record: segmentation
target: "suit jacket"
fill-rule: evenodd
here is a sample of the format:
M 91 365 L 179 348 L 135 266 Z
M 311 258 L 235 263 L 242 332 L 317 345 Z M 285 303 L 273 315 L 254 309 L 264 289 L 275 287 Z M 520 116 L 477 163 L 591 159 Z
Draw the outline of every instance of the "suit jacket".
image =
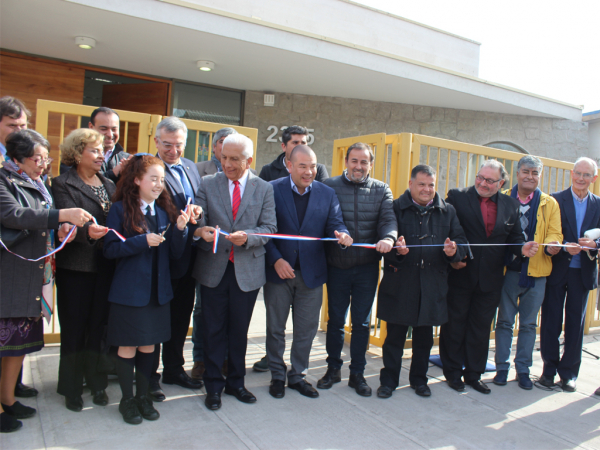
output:
M 552 194 L 559 204 L 564 242 L 577 242 L 584 234 L 588 229 L 600 228 L 600 197 L 590 193 L 588 197 L 587 210 L 581 228 L 581 233 L 577 234 L 577 225 L 573 195 L 570 187 L 562 191 Z M 580 254 L 582 282 L 586 290 L 596 289 L 598 282 L 597 251 L 591 251 L 588 253 L 595 259 L 591 260 L 586 253 L 582 251 Z M 553 266 L 552 271 L 546 282 L 550 285 L 555 285 L 566 283 L 567 273 L 572 257 L 568 252 L 561 250 L 558 254 L 553 257 Z M 600 240 L 598 240 L 596 245 L 600 245 Z
M 217 173 L 218 169 L 216 163 L 212 160 L 197 162 L 196 164 L 200 177 L 202 178 L 207 175 L 211 175 Z M 253 168 L 248 169 L 255 175 L 257 175 L 257 173 Z
M 183 277 L 194 263 L 194 259 L 195 253 L 192 248 L 194 245 L 193 234 L 198 225 L 188 224 L 190 231 L 188 237 L 188 241 L 183 254 L 179 259 L 175 259 L 171 261 L 171 279 L 177 279 Z M 178 180 L 173 174 L 172 170 L 165 164 L 165 182 L 175 205 L 180 210 L 184 210 L 187 204 L 185 194 L 183 188 Z M 193 191 L 197 195 L 200 183 L 200 177 L 195 165 L 191 160 L 184 158 L 179 159 L 189 180 Z
M 120 200 L 112 205 L 107 218 L 107 226 L 114 229 L 126 238 L 125 242 L 121 241 L 113 232 L 109 232 L 104 238 L 104 254 L 106 258 L 117 259 L 116 268 L 109 294 L 109 301 L 123 305 L 140 307 L 148 305 L 151 298 L 152 280 L 152 249 L 147 242 L 146 234 L 132 233 L 124 228 L 123 204 Z M 166 241 L 158 246 L 158 300 L 161 305 L 170 301 L 173 297 L 169 268 L 169 258 L 179 258 L 183 252 L 189 231 L 187 227 L 181 232 L 173 222 L 164 236 Z M 167 213 L 155 203 L 155 211 L 159 233 L 164 232 L 170 222 Z
M 106 222 L 106 217 L 101 203 L 90 187 L 80 178 L 77 170 L 70 170 L 52 180 L 52 190 L 56 209 L 73 208 L 81 208 L 87 211 L 95 217 L 99 225 L 104 226 Z M 88 229 L 92 222 L 88 222 L 83 227 L 79 227 L 75 239 L 60 252 L 56 254 L 56 263 L 57 267 L 70 270 L 85 272 L 97 272 L 99 263 L 106 263 L 102 254 L 103 239 L 97 240 L 88 240 Z M 109 179 L 99 174 L 97 174 L 111 199 L 116 189 L 115 184 Z
M 23 178 L 17 173 L 1 168 L 0 173 L 0 224 L 4 227 L 29 231 L 29 236 L 11 247 L 11 251 L 27 258 L 37 258 L 47 253 L 47 240 L 48 230 L 57 230 L 59 225 L 58 218 L 60 212 L 56 209 L 47 209 L 46 201 L 37 188 Z M 41 312 L 41 305 L 40 301 L 44 274 L 44 261 L 34 262 L 22 260 L 0 248 L 0 318 L 19 317 L 39 317 Z M 16 185 L 31 207 L 23 207 L 17 199 Z
M 519 202 L 511 197 L 497 193 L 497 217 L 495 226 L 489 238 L 487 237 L 478 195 L 474 186 L 466 188 L 453 189 L 448 192 L 446 201 L 454 206 L 460 223 L 465 233 L 467 240 L 472 244 L 493 244 L 502 243 L 519 244 L 508 246 L 509 250 L 518 257 L 522 257 L 522 246 L 525 242 L 520 223 L 519 210 Z M 471 246 L 472 257 L 467 257 L 467 266 L 458 270 L 451 268 L 448 280 L 449 285 L 461 288 L 474 288 L 478 283 L 483 293 L 501 289 L 504 276 L 504 261 L 506 246 Z
M 278 228 L 279 233 L 315 237 L 319 238 L 328 237 L 335 237 L 334 231 L 349 233 L 344 223 L 338 199 L 333 189 L 317 181 L 313 182 L 305 216 L 300 227 L 299 223 L 289 174 L 288 177 L 279 179 L 271 182 L 274 192 Z M 317 288 L 327 281 L 327 266 L 324 241 L 302 241 L 273 239 L 266 244 L 267 254 L 267 281 L 280 284 L 286 282 L 278 276 L 274 268 L 274 263 L 281 257 L 294 267 L 298 257 L 303 279 L 308 288 Z
M 233 219 L 227 176 L 221 172 L 203 177 L 195 203 L 203 208 L 204 214 L 199 224 L 214 227 L 218 226 L 226 232 L 243 231 L 249 234 L 245 246 L 234 246 L 235 272 L 238 285 L 242 291 L 247 292 L 258 289 L 265 284 L 265 250 L 264 245 L 268 242 L 268 238 L 250 235 L 250 233 L 277 233 L 277 227 L 272 186 L 249 172 L 248 178 L 235 221 Z M 217 252 L 213 254 L 213 244 L 200 239 L 193 275 L 201 284 L 212 288 L 219 284 L 226 270 L 232 243 L 221 236 L 218 242 Z
M 283 162 L 285 156 L 285 152 L 281 152 L 281 154 L 272 162 L 263 166 L 260 173 L 259 177 L 266 181 L 273 181 L 284 177 L 288 177 L 289 173 Z M 323 164 L 317 163 L 317 173 L 315 177 L 316 181 L 322 182 L 329 177 L 326 167 Z

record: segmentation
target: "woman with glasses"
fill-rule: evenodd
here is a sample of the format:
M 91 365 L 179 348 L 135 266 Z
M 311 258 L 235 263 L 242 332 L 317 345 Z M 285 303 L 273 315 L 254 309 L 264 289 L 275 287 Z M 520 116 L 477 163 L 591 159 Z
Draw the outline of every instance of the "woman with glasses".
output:
M 32 130 L 22 130 L 10 134 L 6 141 L 7 159 L 0 170 L 0 232 L 2 241 L 10 251 L 0 246 L 0 353 L 2 368 L 0 376 L 0 432 L 17 431 L 22 425 L 19 419 L 31 418 L 37 411 L 15 400 L 14 391 L 18 375 L 25 355 L 40 350 L 43 346 L 43 332 L 42 313 L 49 317 L 46 304 L 51 308 L 54 259 L 53 255 L 36 262 L 20 259 L 15 254 L 31 259 L 39 258 L 53 250 L 55 230 L 60 242 L 65 239 L 72 226 L 68 224 L 81 225 L 91 219 L 91 215 L 82 208 L 56 209 L 48 188 L 40 179 L 45 168 L 51 161 L 48 157 L 50 145 L 43 136 Z
M 108 314 L 108 292 L 114 269 L 114 262 L 103 257 L 103 238 L 108 229 L 104 226 L 116 187 L 112 181 L 99 173 L 104 162 L 103 136 L 93 129 L 83 128 L 72 131 L 61 145 L 61 162 L 73 168 L 54 179 L 52 188 L 57 208 L 81 207 L 90 212 L 95 220 L 80 227 L 73 243 L 56 256 L 57 304 L 61 333 L 61 349 L 57 392 L 64 396 L 67 409 L 78 413 L 83 407 L 82 397 L 84 376 L 94 404 L 104 406 L 109 403 L 105 390 L 107 386 L 107 373 L 98 371 L 103 337 L 105 333 Z

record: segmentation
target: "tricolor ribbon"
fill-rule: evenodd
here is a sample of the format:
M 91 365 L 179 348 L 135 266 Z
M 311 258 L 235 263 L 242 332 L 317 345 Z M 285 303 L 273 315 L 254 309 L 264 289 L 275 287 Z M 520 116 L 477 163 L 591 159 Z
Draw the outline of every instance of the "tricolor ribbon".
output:
M 121 241 L 125 242 L 126 240 L 126 238 L 120 234 L 120 233 L 115 230 L 111 228 L 108 228 L 108 231 L 112 231 Z M 98 223 L 95 217 L 93 216 L 92 215 L 92 220 L 94 223 L 94 224 L 98 225 Z
M 53 255 L 62 250 L 72 235 L 75 231 L 77 227 L 73 226 L 65 238 L 59 246 L 55 249 L 47 254 L 35 259 L 26 258 L 13 252 L 0 240 L 0 244 L 6 251 L 19 258 L 27 261 L 36 262 L 44 259 Z

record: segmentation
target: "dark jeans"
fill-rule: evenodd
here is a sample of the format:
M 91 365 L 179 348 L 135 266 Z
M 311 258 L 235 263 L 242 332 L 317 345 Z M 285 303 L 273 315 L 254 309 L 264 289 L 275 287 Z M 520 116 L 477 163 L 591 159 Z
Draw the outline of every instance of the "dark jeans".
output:
M 406 325 L 387 323 L 387 334 L 382 349 L 383 362 L 384 366 L 380 372 L 380 384 L 394 389 L 398 386 L 399 382 L 402 360 L 407 334 L 410 327 Z M 431 349 L 434 343 L 432 326 L 422 326 L 412 328 L 412 349 L 413 355 L 409 375 L 409 381 L 411 386 L 427 385 L 427 373 Z
M 81 272 L 58 268 L 56 272 L 57 298 L 57 307 L 58 317 L 61 329 L 61 345 L 57 392 L 62 395 L 71 397 L 80 396 L 83 390 L 83 379 L 85 374 L 86 383 L 92 392 L 107 388 L 107 374 L 98 372 L 98 364 L 103 334 L 107 323 L 109 305 L 108 300 L 108 294 L 111 282 L 111 274 L 104 271 L 97 273 Z
M 369 340 L 369 334 L 370 328 L 369 319 L 377 287 L 379 272 L 379 263 L 353 267 L 349 269 L 341 269 L 328 265 L 327 291 L 328 295 L 328 322 L 326 338 L 327 359 L 328 367 L 334 369 L 341 369 L 343 362 L 341 357 L 344 341 L 344 327 L 348 311 L 350 308 L 352 331 L 350 349 L 351 360 L 350 373 L 363 373 L 366 365 L 366 360 L 365 356 Z

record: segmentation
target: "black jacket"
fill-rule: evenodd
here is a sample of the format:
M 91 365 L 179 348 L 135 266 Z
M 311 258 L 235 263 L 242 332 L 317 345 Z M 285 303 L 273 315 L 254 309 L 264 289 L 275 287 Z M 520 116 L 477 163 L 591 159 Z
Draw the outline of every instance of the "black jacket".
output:
M 384 275 L 379 287 L 378 302 L 378 318 L 391 323 L 412 326 L 438 326 L 444 324 L 448 319 L 446 296 L 448 288 L 447 277 L 450 263 L 460 261 L 467 252 L 467 247 L 458 245 L 455 256 L 449 258 L 443 251 L 443 247 L 411 247 L 406 255 L 398 255 L 396 248 L 384 255 Z M 447 203 L 436 193 L 431 207 L 423 213 L 414 203 L 408 189 L 404 194 L 393 202 L 393 209 L 398 222 L 398 234 L 404 237 L 407 245 L 420 245 L 443 244 L 447 237 L 459 244 L 467 244 L 466 238 L 453 206 Z
M 114 175 L 113 170 L 119 163 L 123 159 L 127 159 L 130 155 L 126 153 L 121 145 L 117 143 L 110 158 L 108 162 L 103 163 L 101 169 L 99 173 L 103 175 L 107 178 L 111 180 L 115 183 L 118 181 L 118 176 Z M 59 171 L 60 175 L 66 173 L 72 167 L 66 165 L 61 162 Z
M 337 195 L 343 215 L 344 222 L 350 233 L 355 243 L 377 243 L 380 239 L 389 238 L 395 243 L 397 237 L 397 223 L 392 206 L 393 198 L 392 193 L 388 185 L 378 180 L 368 177 L 362 183 L 354 183 L 348 180 L 344 174 L 339 176 L 327 179 L 324 184 L 334 189 Z M 373 249 L 357 247 L 350 247 L 344 249 L 335 243 L 328 243 L 326 247 L 327 259 L 328 264 L 341 269 L 346 269 L 360 265 L 379 262 L 382 255 Z
M 454 206 L 459 220 L 470 244 L 502 244 L 506 243 L 515 244 L 507 247 L 501 246 L 471 246 L 472 257 L 466 258 L 467 266 L 459 270 L 451 269 L 448 281 L 450 286 L 470 289 L 478 285 L 483 292 L 490 292 L 500 290 L 502 286 L 504 277 L 504 255 L 507 248 L 518 257 L 522 257 L 522 247 L 525 243 L 520 222 L 519 201 L 501 193 L 496 194 L 497 210 L 497 219 L 492 233 L 488 239 L 486 233 L 478 195 L 475 186 L 466 188 L 449 190 L 446 201 Z
M 263 166 L 259 175 L 260 178 L 268 182 L 289 176 L 289 173 L 283 162 L 286 153 L 282 151 L 280 155 L 272 162 Z M 322 164 L 317 164 L 317 173 L 315 179 L 316 181 L 323 182 L 330 177 L 329 176 L 326 167 Z

